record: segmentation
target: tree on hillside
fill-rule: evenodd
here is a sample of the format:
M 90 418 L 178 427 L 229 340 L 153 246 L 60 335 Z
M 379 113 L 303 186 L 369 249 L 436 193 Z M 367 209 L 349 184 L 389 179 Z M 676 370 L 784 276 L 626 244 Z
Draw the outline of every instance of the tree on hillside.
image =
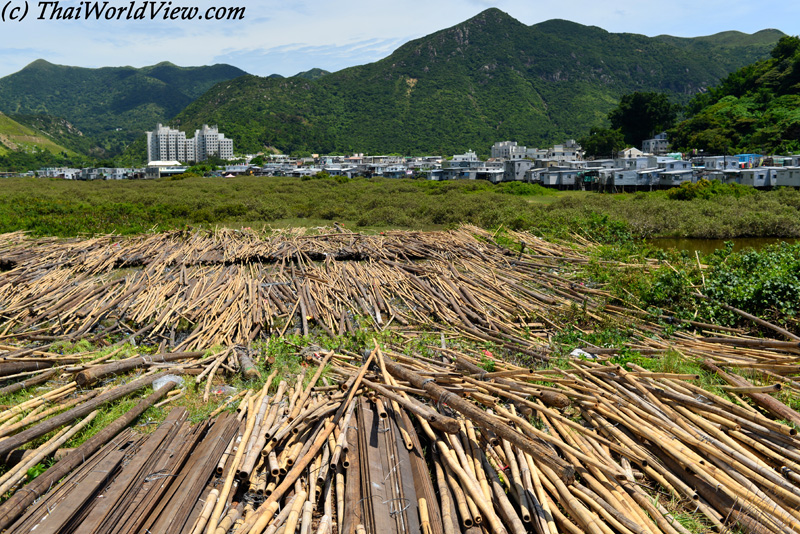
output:
M 651 137 L 674 126 L 680 106 L 671 102 L 666 94 L 654 92 L 635 92 L 622 97 L 618 106 L 607 115 L 613 128 L 621 131 L 627 144 L 637 147 L 641 147 L 642 141 Z
M 617 152 L 625 148 L 625 140 L 623 135 L 619 130 L 606 128 L 596 126 L 591 128 L 589 135 L 584 137 L 579 140 L 580 145 L 584 149 L 586 157 L 599 158 L 604 158 L 615 157 Z
M 685 109 L 687 118 L 668 133 L 673 146 L 681 150 L 700 149 L 707 153 L 726 154 L 741 152 L 770 153 L 790 153 L 800 150 L 800 36 L 782 36 L 772 51 L 770 58 L 746 66 L 730 74 L 717 86 L 694 98 Z
M 800 37 L 796 36 L 787 36 L 780 37 L 780 39 L 771 52 L 771 57 L 778 59 L 791 59 L 800 49 Z

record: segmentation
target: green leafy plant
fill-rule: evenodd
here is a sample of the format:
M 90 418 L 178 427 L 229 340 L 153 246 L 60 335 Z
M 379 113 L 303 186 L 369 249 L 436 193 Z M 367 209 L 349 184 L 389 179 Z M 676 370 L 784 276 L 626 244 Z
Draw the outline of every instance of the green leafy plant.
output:
M 495 363 L 486 353 L 482 354 L 479 366 L 488 372 L 494 372 L 496 368 Z
M 710 257 L 711 268 L 706 275 L 705 293 L 716 301 L 725 303 L 758 316 L 779 321 L 797 316 L 800 309 L 800 245 L 785 243 L 770 246 L 760 251 L 749 250 L 738 253 L 723 251 Z M 718 307 L 713 302 L 707 305 L 707 314 L 730 325 L 738 321 L 739 317 Z
M 43 463 L 38 463 L 31 467 L 27 471 L 27 478 L 29 482 L 33 480 L 45 472 L 49 468 Z
M 749 195 L 757 195 L 758 192 L 754 188 L 733 183 L 729 184 L 723 184 L 717 180 L 700 179 L 696 182 L 684 182 L 679 187 L 670 189 L 666 193 L 667 197 L 674 200 L 710 199 L 722 196 L 731 196 L 737 198 Z

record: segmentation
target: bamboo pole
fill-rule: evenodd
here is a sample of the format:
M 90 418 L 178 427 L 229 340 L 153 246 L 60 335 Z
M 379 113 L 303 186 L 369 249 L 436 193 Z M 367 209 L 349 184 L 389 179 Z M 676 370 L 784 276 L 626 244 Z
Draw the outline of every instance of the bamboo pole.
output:
M 23 431 L 0 442 L 0 457 L 4 456 L 14 449 L 25 443 L 50 432 L 77 418 L 82 417 L 99 407 L 110 402 L 114 401 L 151 384 L 157 379 L 170 373 L 164 372 L 144 377 L 124 385 L 118 386 L 78 406 L 38 424 L 27 430 Z
M 129 424 L 149 407 L 163 397 L 175 386 L 175 382 L 170 381 L 141 401 L 133 408 L 111 423 L 45 472 L 27 485 L 25 492 L 17 492 L 0 506 L 0 529 L 5 529 L 38 497 L 45 493 L 49 487 L 78 465 L 83 462 L 86 457 L 92 454 Z
M 213 488 L 208 494 L 202 509 L 190 534 L 202 534 L 209 519 L 216 502 L 219 495 L 219 489 Z
M 436 402 L 449 405 L 484 428 L 489 428 L 500 436 L 535 456 L 542 458 L 545 463 L 553 466 L 566 482 L 571 483 L 574 479 L 574 468 L 555 456 L 550 452 L 537 445 L 531 440 L 494 418 L 489 417 L 486 413 L 447 391 L 429 380 L 399 365 L 384 357 L 384 364 L 389 372 L 396 377 L 407 381 L 416 387 L 423 389 Z
M 220 520 L 228 499 L 236 474 L 237 468 L 245 452 L 245 446 L 249 439 L 255 425 L 256 420 L 256 416 L 253 412 L 255 399 L 251 396 L 248 400 L 247 421 L 244 433 L 238 447 L 231 464 L 218 498 L 217 502 L 207 523 L 207 532 L 215 532 Z
M 76 383 L 83 387 L 89 386 L 99 380 L 108 376 L 127 372 L 137 368 L 152 365 L 156 363 L 163 363 L 195 358 L 203 356 L 203 352 L 181 352 L 177 353 L 163 353 L 150 356 L 139 356 L 118 361 L 100 366 L 93 366 L 78 373 L 75 378 Z

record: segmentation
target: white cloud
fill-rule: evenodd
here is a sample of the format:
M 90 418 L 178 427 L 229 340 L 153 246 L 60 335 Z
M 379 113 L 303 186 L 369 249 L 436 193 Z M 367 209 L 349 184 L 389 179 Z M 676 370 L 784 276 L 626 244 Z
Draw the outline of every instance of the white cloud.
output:
M 341 45 L 310 45 L 303 43 L 293 43 L 265 49 L 227 49 L 213 58 L 213 63 L 227 63 L 235 65 L 261 65 L 261 71 L 252 73 L 263 75 L 277 73 L 288 76 L 314 68 L 322 68 L 329 71 L 334 71 L 351 66 L 370 62 L 388 55 L 404 42 L 400 39 L 379 39 L 375 38 Z

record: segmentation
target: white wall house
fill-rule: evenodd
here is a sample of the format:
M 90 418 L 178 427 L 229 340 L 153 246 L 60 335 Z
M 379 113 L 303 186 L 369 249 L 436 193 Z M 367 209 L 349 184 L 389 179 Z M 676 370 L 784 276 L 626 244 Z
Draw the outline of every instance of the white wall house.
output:
M 644 140 L 642 144 L 642 152 L 657 155 L 662 155 L 667 153 L 669 146 L 666 133 L 662 132 L 651 139 Z

